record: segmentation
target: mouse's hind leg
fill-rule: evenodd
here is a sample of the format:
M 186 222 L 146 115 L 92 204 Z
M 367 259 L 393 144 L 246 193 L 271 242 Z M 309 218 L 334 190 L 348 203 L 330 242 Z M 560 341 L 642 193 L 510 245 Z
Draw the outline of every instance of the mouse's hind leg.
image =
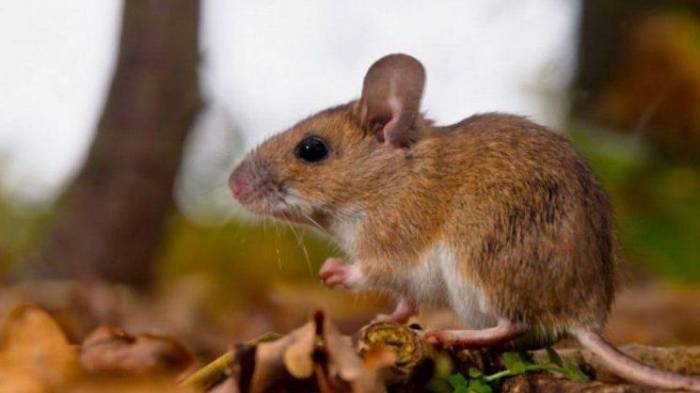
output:
M 417 315 L 418 311 L 418 307 L 415 301 L 407 298 L 400 298 L 394 310 L 391 314 L 381 314 L 376 317 L 374 321 L 377 322 L 393 322 L 401 324 L 405 324 L 412 316 Z
M 511 322 L 510 320 L 503 318 L 499 318 L 496 326 L 477 330 L 443 330 L 427 331 L 425 334 L 425 339 L 430 342 L 450 347 L 471 348 L 475 348 L 492 346 L 504 344 L 513 340 L 519 337 L 528 331 L 528 327 L 524 324 Z

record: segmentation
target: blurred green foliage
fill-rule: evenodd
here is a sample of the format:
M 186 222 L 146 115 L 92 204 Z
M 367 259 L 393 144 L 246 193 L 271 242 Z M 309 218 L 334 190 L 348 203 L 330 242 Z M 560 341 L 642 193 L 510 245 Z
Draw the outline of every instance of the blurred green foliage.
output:
M 14 262 L 29 254 L 38 244 L 53 214 L 52 210 L 49 206 L 30 204 L 24 204 L 10 197 L 0 189 L 0 270 L 6 270 Z
M 595 129 L 588 125 L 574 123 L 571 127 L 571 136 L 578 148 L 588 160 L 612 199 L 615 209 L 619 240 L 623 257 L 629 262 L 641 264 L 650 270 L 678 283 L 687 283 L 700 281 L 700 164 L 686 160 L 674 160 L 660 154 L 638 136 L 626 135 L 602 129 Z
M 217 309 L 247 305 L 266 298 L 265 293 L 276 281 L 317 281 L 317 270 L 324 259 L 332 255 L 343 255 L 337 248 L 311 231 L 265 220 L 256 222 L 244 219 L 233 220 L 223 226 L 197 226 L 178 215 L 172 218 L 171 231 L 163 246 L 160 266 L 162 270 L 158 277 L 165 282 L 183 275 L 198 275 L 205 279 L 212 308 Z M 246 296 L 241 300 L 238 296 Z

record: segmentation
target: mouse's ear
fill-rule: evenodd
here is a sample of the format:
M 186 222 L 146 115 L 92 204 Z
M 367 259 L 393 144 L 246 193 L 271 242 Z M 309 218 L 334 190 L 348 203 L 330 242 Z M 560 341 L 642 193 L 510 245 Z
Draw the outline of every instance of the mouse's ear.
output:
M 416 128 L 416 121 L 419 117 L 420 103 L 425 82 L 425 69 L 417 59 L 405 54 L 392 54 L 381 58 L 370 67 L 364 79 L 362 94 L 357 110 L 357 114 L 361 124 L 364 128 L 376 136 L 378 140 L 395 147 L 408 147 L 418 139 L 419 134 Z

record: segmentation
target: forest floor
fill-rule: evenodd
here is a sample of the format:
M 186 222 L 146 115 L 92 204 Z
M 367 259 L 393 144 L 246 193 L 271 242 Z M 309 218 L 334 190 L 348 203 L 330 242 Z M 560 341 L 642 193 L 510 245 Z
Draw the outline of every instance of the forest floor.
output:
M 317 285 L 281 283 L 272 283 L 260 294 L 247 298 L 246 302 L 236 301 L 236 308 L 228 309 L 220 304 L 226 304 L 226 298 L 215 303 L 207 296 L 203 283 L 196 279 L 185 279 L 170 284 L 151 294 L 139 294 L 118 286 L 76 284 L 69 282 L 50 282 L 26 283 L 19 286 L 0 288 L 0 321 L 18 304 L 35 304 L 50 312 L 73 340 L 80 340 L 100 324 L 112 324 L 133 332 L 146 332 L 171 336 L 182 342 L 196 353 L 206 356 L 214 355 L 229 348 L 231 344 L 251 339 L 267 332 L 287 332 L 301 325 L 317 310 L 323 310 L 343 332 L 350 334 L 369 322 L 377 314 L 390 310 L 392 301 L 378 296 L 348 294 L 339 290 L 329 290 Z M 652 280 L 637 280 L 619 291 L 608 322 L 606 333 L 613 344 L 640 343 L 657 346 L 700 345 L 700 288 L 675 286 Z M 424 310 L 414 321 L 425 327 L 446 328 L 459 326 L 450 312 L 445 310 Z
M 237 343 L 247 342 L 272 331 L 284 335 L 293 344 L 300 340 L 296 332 L 314 324 L 308 331 L 323 335 L 318 340 L 333 340 L 325 330 L 351 335 L 370 321 L 375 314 L 386 311 L 390 306 L 389 302 L 369 296 L 360 297 L 326 289 L 318 285 L 273 284 L 265 288 L 263 296 L 247 299 L 247 307 L 228 310 L 213 309 L 202 283 L 194 278 L 173 283 L 151 294 L 139 294 L 117 286 L 76 284 L 71 282 L 38 282 L 3 288 L 0 292 L 0 317 L 6 321 L 0 351 L 0 380 L 15 362 L 12 353 L 21 353 L 23 339 L 30 350 L 29 363 L 34 364 L 42 346 L 50 353 L 59 353 L 45 362 L 58 362 L 67 374 L 75 373 L 74 360 L 69 344 L 82 344 L 81 370 L 135 371 L 140 376 L 142 370 L 163 367 L 187 368 L 190 372 L 228 351 Z M 607 333 L 612 342 L 619 345 L 633 343 L 664 347 L 677 346 L 691 347 L 700 345 L 700 288 L 675 287 L 652 280 L 636 280 L 620 291 L 608 325 Z M 447 311 L 425 311 L 415 322 L 424 327 L 444 328 L 456 326 L 454 318 Z M 570 389 L 559 382 L 530 378 L 517 383 L 541 384 L 551 390 Z M 19 375 L 31 386 L 39 379 L 46 378 L 45 371 L 39 373 L 35 370 L 28 374 L 5 375 L 7 382 Z M 150 379 L 134 389 L 116 386 L 115 391 L 136 392 L 140 389 L 155 389 Z M 4 390 L 0 381 L 0 391 L 51 392 L 42 383 L 34 390 Z M 315 311 L 324 309 L 326 322 L 320 321 Z M 41 309 L 25 308 L 16 309 L 21 304 L 35 304 Z M 557 350 L 573 345 L 567 341 L 556 345 Z M 77 392 L 92 392 L 98 384 Z M 604 391 L 612 385 L 597 386 Z M 45 370 L 43 359 L 38 369 Z M 163 384 L 153 391 L 173 384 Z M 94 379 L 89 379 L 87 384 L 95 384 Z M 570 388 L 581 389 L 580 384 Z

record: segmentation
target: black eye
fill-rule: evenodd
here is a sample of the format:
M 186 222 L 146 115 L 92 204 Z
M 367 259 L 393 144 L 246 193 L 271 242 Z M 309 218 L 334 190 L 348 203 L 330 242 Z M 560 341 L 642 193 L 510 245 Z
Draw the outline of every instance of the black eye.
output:
M 328 156 L 328 149 L 324 141 L 320 138 L 316 136 L 308 136 L 299 142 L 295 149 L 295 155 L 299 158 L 307 162 L 312 162 L 310 163 L 318 162 L 324 159 Z

